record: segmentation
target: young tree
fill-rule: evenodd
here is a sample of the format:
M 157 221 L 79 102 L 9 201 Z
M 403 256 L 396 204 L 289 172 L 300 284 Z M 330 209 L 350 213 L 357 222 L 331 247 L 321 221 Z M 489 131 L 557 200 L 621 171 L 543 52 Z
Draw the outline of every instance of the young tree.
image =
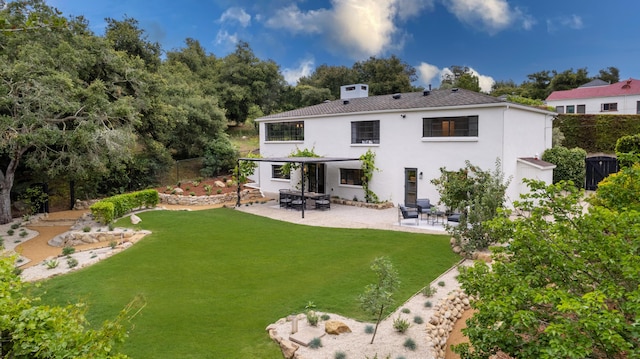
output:
M 377 278 L 377 282 L 366 286 L 365 291 L 359 298 L 362 309 L 376 317 L 376 324 L 371 342 L 373 344 L 379 324 L 386 309 L 394 303 L 393 295 L 400 283 L 398 275 L 391 262 L 385 257 L 378 257 L 371 263 L 371 268 L 376 274 Z
M 509 182 L 504 180 L 499 159 L 493 172 L 483 170 L 467 161 L 465 168 L 452 172 L 448 171 L 444 168 L 440 169 L 441 173 L 440 177 L 431 181 L 435 185 L 441 196 L 440 201 L 451 211 L 461 213 L 458 225 L 448 227 L 448 229 L 465 252 L 470 253 L 476 250 L 485 249 L 491 244 L 498 240 L 485 222 L 494 218 L 499 215 L 498 209 L 504 205 L 505 195 Z
M 491 224 L 509 246 L 495 248 L 492 267 L 480 262 L 468 269 L 461 269 L 460 281 L 465 291 L 475 299 L 471 304 L 478 312 L 467 321 L 468 327 L 464 332 L 471 340 L 472 352 L 467 345 L 458 346 L 456 350 L 463 353 L 463 358 L 485 358 L 500 350 L 516 358 L 636 358 L 640 356 L 640 328 L 638 324 L 640 296 L 640 236 L 640 212 L 628 209 L 627 204 L 615 203 L 606 207 L 595 204 L 585 210 L 583 201 L 584 192 L 565 182 L 547 186 L 543 182 L 530 181 L 529 185 L 532 191 L 514 204 L 515 211 L 512 216 L 498 217 Z M 631 172 L 625 175 L 627 181 L 639 182 L 640 176 Z

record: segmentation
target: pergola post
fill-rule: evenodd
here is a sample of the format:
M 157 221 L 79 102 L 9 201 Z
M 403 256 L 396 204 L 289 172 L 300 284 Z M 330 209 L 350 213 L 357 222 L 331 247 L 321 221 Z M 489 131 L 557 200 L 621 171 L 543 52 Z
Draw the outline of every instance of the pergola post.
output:
M 241 186 L 240 179 L 240 159 L 238 159 L 237 162 L 236 170 L 237 188 L 237 198 L 236 207 L 240 207 L 241 206 L 240 195 L 240 190 Z

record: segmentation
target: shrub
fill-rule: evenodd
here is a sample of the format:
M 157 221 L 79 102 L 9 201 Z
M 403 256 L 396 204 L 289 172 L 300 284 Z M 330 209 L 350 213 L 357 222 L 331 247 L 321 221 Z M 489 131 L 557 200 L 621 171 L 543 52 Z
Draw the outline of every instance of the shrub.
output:
M 447 284 L 443 281 L 439 281 L 438 284 L 440 287 L 443 287 Z
M 78 260 L 74 258 L 68 258 L 67 260 L 67 264 L 69 268 L 73 268 L 77 266 L 78 264 Z
M 57 260 L 53 259 L 45 261 L 45 265 L 47 268 L 48 269 L 53 269 L 57 267 L 58 267 L 59 263 Z
M 91 227 L 89 226 L 84 226 L 82 230 L 83 230 L 83 232 L 87 233 L 91 231 Z
M 109 245 L 111 249 L 115 249 L 117 245 L 117 242 L 114 240 L 113 240 L 109 242 Z
M 437 289 L 433 287 L 429 286 L 422 288 L 422 294 L 427 297 L 430 297 L 434 295 L 437 291 Z
M 191 183 L 193 183 L 194 187 L 198 187 L 201 182 L 202 181 L 196 180 L 195 180 Z
M 372 334 L 374 331 L 374 326 L 372 325 L 366 325 L 364 330 L 366 334 Z
M 19 232 L 19 236 L 21 237 L 25 237 L 29 234 L 28 233 L 25 229 L 23 229 Z
M 11 224 L 10 228 L 15 230 L 15 229 L 19 228 L 20 224 L 16 223 L 12 223 L 14 224 Z
M 346 359 L 346 353 L 339 351 L 334 353 L 334 359 Z
M 417 324 L 421 324 L 424 323 L 423 317 L 415 315 L 417 316 L 414 316 L 413 322 Z
M 398 317 L 399 318 L 394 319 L 393 324 L 393 326 L 394 330 L 399 331 L 397 332 L 403 333 L 409 328 L 410 324 L 406 319 Z
M 416 349 L 416 344 L 414 340 L 410 338 L 407 338 L 404 343 L 403 346 L 408 349 L 412 351 L 415 351 Z
M 194 193 L 193 191 L 188 194 L 191 196 L 195 196 L 195 191 Z
M 4 243 L 4 239 L 1 235 L 0 237 L 0 248 L 3 247 Z
M 62 250 L 62 254 L 63 256 L 67 256 L 74 253 L 76 249 L 74 247 L 70 246 L 64 246 Z
M 424 305 L 426 308 L 431 308 L 432 306 L 432 302 L 430 301 L 426 301 Z
M 586 174 L 586 166 L 585 161 L 586 155 L 586 151 L 580 148 L 569 149 L 565 147 L 560 146 L 545 150 L 542 155 L 541 159 L 556 165 L 556 167 L 553 171 L 553 183 L 557 183 L 563 180 L 573 182 L 575 186 L 580 188 L 584 186 Z
M 411 312 L 409 308 L 402 308 L 401 312 L 407 314 Z
M 113 223 L 109 223 L 108 226 L 109 231 L 113 231 L 115 227 Z
M 306 312 L 306 316 L 308 323 L 312 326 L 317 326 L 319 319 L 319 317 L 314 311 L 310 310 Z
M 13 229 L 9 229 L 8 231 L 7 229 L 7 235 L 11 236 L 14 235 L 15 231 Z
M 309 342 L 309 348 L 313 349 L 317 349 L 323 346 L 320 338 L 316 337 Z
M 635 135 L 629 135 L 620 137 L 616 142 L 615 152 L 618 159 L 620 167 L 629 167 L 633 165 L 633 163 L 638 162 L 640 158 L 640 133 Z
M 155 207 L 159 202 L 159 195 L 157 191 L 153 189 L 149 189 L 110 197 L 102 200 L 90 206 L 91 212 L 95 219 L 104 224 L 111 223 L 115 218 L 119 218 L 137 208 L 144 207 Z
M 239 154 L 227 136 L 219 136 L 215 141 L 211 141 L 205 146 L 202 164 L 203 167 L 200 172 L 204 176 L 211 177 L 221 173 L 229 173 L 236 165 L 236 160 Z
M 209 184 L 205 184 L 203 187 L 204 191 L 205 191 L 206 195 L 211 195 L 213 187 L 213 186 Z
M 223 193 L 222 192 L 222 190 L 221 189 L 217 189 L 216 193 L 219 194 Z
M 330 316 L 327 314 L 322 314 L 320 318 L 325 321 L 330 319 Z

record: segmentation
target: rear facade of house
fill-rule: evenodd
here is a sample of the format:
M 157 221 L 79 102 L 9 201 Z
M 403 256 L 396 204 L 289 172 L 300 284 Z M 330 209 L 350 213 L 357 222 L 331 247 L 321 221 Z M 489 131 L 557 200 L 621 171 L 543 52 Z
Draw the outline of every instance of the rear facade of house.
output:
M 331 158 L 358 158 L 369 150 L 375 153 L 375 165 L 378 169 L 373 175 L 370 188 L 380 200 L 413 205 L 417 198 L 428 198 L 436 204 L 439 196 L 431 180 L 440 176 L 440 169 L 457 170 L 465 166 L 467 160 L 485 170 L 493 170 L 497 159 L 501 161 L 505 177 L 512 179 L 507 194 L 510 199 L 517 199 L 518 194 L 525 191 L 522 178 L 536 178 L 551 182 L 553 168 L 537 159 L 544 150 L 551 147 L 552 112 L 502 101 L 494 97 L 461 89 L 438 90 L 376 96 L 368 96 L 368 85 L 358 84 L 341 87 L 341 99 L 257 119 L 260 136 L 260 155 L 265 158 L 287 157 L 298 150 L 311 149 L 319 156 Z M 307 170 L 311 174 L 304 186 L 308 190 L 350 200 L 364 201 L 360 160 L 311 164 Z M 264 193 L 276 193 L 281 189 L 295 189 L 301 179 L 298 171 L 286 177 L 280 170 L 281 162 L 259 162 L 253 178 Z

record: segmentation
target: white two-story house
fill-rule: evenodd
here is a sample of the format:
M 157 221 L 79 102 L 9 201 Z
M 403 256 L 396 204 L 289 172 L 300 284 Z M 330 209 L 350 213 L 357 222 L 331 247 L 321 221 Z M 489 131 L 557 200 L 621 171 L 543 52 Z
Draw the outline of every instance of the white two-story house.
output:
M 516 200 L 519 193 L 527 189 L 522 184 L 523 177 L 541 179 L 551 183 L 553 166 L 537 159 L 544 150 L 551 147 L 552 120 L 555 113 L 537 108 L 506 102 L 491 96 L 462 89 L 437 90 L 376 96 L 368 96 L 368 85 L 360 84 L 341 87 L 342 99 L 259 118 L 260 154 L 266 161 L 260 162 L 253 178 L 264 193 L 277 193 L 279 189 L 296 187 L 300 178 L 299 174 L 284 176 L 280 170 L 282 163 L 268 160 L 286 157 L 297 150 L 310 149 L 329 161 L 310 164 L 306 171 L 312 174 L 305 186 L 308 190 L 342 198 L 364 200 L 361 165 L 357 158 L 369 150 L 375 153 L 375 166 L 379 169 L 374 174 L 369 186 L 380 200 L 412 205 L 417 198 L 429 198 L 435 204 L 440 197 L 430 179 L 440 177 L 440 167 L 455 171 L 465 166 L 467 160 L 485 170 L 494 170 L 497 158 L 501 161 L 506 178 L 511 178 L 507 196 Z
M 640 114 L 640 80 L 630 79 L 611 84 L 598 79 L 574 89 L 552 92 L 546 100 L 547 105 L 554 107 L 558 113 L 579 114 Z

